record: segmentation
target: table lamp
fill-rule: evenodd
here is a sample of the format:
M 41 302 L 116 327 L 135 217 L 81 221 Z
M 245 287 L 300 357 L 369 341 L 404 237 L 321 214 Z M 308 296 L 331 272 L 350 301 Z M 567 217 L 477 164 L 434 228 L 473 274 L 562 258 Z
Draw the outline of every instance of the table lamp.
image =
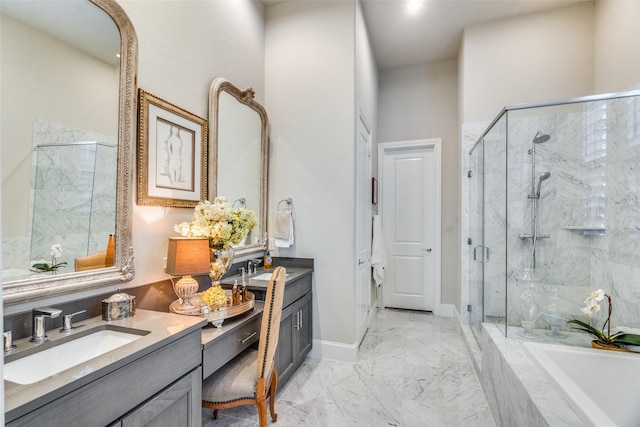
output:
M 203 274 L 208 274 L 210 269 L 209 250 L 209 240 L 204 238 L 169 237 L 167 261 L 165 271 L 170 275 L 183 277 L 173 285 L 174 291 L 180 300 L 180 304 L 171 308 L 175 312 L 185 314 L 195 314 L 192 312 L 200 308 L 190 302 L 190 298 L 198 291 L 199 283 L 190 275 Z

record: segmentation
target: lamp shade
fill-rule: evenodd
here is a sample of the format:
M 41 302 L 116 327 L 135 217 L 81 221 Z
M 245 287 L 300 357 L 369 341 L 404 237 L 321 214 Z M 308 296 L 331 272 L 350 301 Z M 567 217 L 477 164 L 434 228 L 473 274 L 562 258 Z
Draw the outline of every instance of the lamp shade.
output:
M 209 240 L 205 238 L 170 237 L 169 239 L 166 272 L 171 275 L 179 276 L 182 275 L 192 275 L 209 273 L 210 268 L 209 249 Z

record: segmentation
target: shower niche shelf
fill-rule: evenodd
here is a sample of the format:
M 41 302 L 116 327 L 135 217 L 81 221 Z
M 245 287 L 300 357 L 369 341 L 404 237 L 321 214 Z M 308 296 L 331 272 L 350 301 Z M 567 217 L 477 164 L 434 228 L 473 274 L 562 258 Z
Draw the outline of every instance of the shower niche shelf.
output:
M 600 235 L 601 233 L 606 231 L 606 228 L 601 226 L 582 226 L 578 225 L 576 226 L 562 226 L 563 229 L 571 231 L 577 231 L 581 232 L 586 235 L 591 235 L 595 234 Z
M 591 231 L 605 231 L 606 229 L 605 227 L 597 226 L 582 226 L 578 225 L 576 226 L 564 226 L 561 228 L 568 230 Z

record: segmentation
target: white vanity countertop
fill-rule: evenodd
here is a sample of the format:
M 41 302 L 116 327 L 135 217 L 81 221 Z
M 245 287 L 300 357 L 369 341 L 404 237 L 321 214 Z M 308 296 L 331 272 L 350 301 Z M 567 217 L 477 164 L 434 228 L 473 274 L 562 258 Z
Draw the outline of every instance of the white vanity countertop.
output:
M 137 309 L 133 317 L 111 321 L 103 321 L 100 316 L 76 322 L 74 332 L 62 333 L 57 329 L 47 331 L 48 340 L 53 342 L 64 337 L 103 325 L 110 325 L 141 330 L 150 332 L 134 341 L 47 378 L 31 384 L 23 385 L 4 380 L 5 398 L 5 413 L 38 399 L 38 407 L 91 382 L 164 346 L 205 326 L 206 319 L 196 316 L 184 316 L 176 314 Z M 17 348 L 10 353 L 5 353 L 5 363 L 9 363 L 13 357 L 32 348 L 37 345 L 29 342 L 29 337 L 15 342 Z

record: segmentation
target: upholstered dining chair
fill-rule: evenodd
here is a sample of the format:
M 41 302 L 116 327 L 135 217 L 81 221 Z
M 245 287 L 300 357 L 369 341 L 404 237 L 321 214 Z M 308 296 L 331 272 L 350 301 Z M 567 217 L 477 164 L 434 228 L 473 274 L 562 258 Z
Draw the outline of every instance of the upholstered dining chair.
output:
M 268 396 L 270 401 L 269 409 L 273 422 L 277 421 L 277 415 L 274 408 L 278 379 L 277 369 L 275 365 L 275 356 L 279 334 L 286 275 L 286 269 L 282 267 L 276 267 L 269 280 L 261 323 L 260 337 L 257 350 L 249 348 L 203 381 L 202 407 L 213 409 L 214 420 L 218 417 L 219 410 L 232 407 L 252 404 L 257 407 L 260 427 L 265 427 L 267 423 L 267 410 L 266 401 Z

